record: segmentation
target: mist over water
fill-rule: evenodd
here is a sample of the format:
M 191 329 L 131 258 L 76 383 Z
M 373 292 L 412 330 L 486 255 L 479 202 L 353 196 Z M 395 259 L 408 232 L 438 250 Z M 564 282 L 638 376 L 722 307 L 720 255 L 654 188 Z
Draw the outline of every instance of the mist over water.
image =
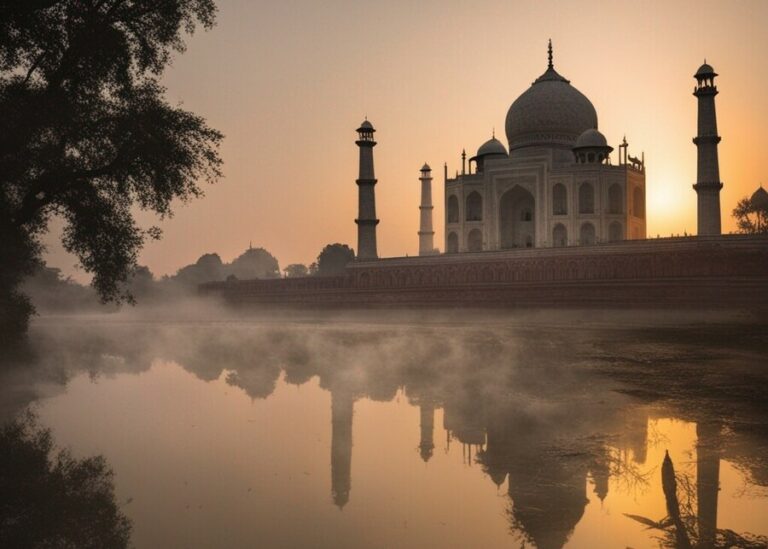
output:
M 133 525 L 131 540 L 138 547 L 465 547 L 532 546 L 540 547 L 675 546 L 660 475 L 667 450 L 678 477 L 679 510 L 692 545 L 759 547 L 768 531 L 768 411 L 763 403 L 768 385 L 768 341 L 764 324 L 743 316 L 597 312 L 369 311 L 364 312 L 238 311 L 220 307 L 216 302 L 193 299 L 166 306 L 129 308 L 116 314 L 38 317 L 32 327 L 28 354 L 6 361 L 1 376 L 3 423 L 31 410 L 57 443 L 80 458 L 101 454 L 114 472 L 115 501 Z

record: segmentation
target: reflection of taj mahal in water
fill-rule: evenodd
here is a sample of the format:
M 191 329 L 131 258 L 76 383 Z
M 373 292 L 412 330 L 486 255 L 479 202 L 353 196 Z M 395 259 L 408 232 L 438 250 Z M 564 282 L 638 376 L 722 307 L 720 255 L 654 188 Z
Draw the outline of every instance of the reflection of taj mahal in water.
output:
M 508 148 L 493 135 L 467 162 L 466 153 L 462 152 L 461 169 L 451 178 L 446 164 L 444 168 L 445 207 L 445 252 L 450 253 L 527 248 L 581 246 L 646 238 L 646 186 L 644 153 L 637 157 L 629 154 L 626 137 L 619 146 L 618 162 L 613 165 L 610 155 L 613 149 L 599 130 L 597 113 L 590 100 L 554 69 L 551 41 L 547 69 L 508 109 L 505 126 Z M 720 234 L 718 143 L 714 98 L 717 93 L 714 69 L 705 63 L 696 73 L 697 86 L 694 94 L 699 98 L 699 135 L 695 140 L 699 155 L 697 192 L 699 201 L 699 235 Z M 373 167 L 374 126 L 366 119 L 358 129 L 360 153 L 358 236 L 358 258 L 373 259 L 377 257 L 374 187 L 376 183 Z M 426 163 L 421 170 L 421 220 L 419 233 L 420 255 L 439 254 L 433 243 L 431 169 Z
M 611 440 L 610 445 L 602 444 L 565 452 L 557 451 L 558 431 L 543 423 L 537 426 L 521 407 L 509 406 L 498 409 L 494 406 L 486 407 L 464 395 L 454 395 L 441 402 L 432 394 L 414 395 L 408 399 L 419 407 L 420 438 L 417 448 L 422 461 L 429 462 L 435 450 L 435 411 L 442 407 L 443 413 L 444 447 L 446 454 L 452 445 L 460 444 L 465 466 L 479 467 L 499 489 L 505 483 L 510 502 L 509 517 L 512 528 L 541 549 L 560 548 L 566 545 L 589 503 L 588 483 L 598 501 L 603 502 L 609 494 L 610 479 L 647 464 L 649 409 L 643 406 L 629 408 L 601 421 L 594 417 L 588 423 L 590 429 L 599 428 L 622 434 Z M 697 520 L 702 547 L 714 541 L 716 532 L 720 453 L 718 449 L 720 426 L 702 422 L 697 428 L 696 486 L 698 503 Z M 332 428 L 331 459 L 331 493 L 334 504 L 341 509 L 349 503 L 352 490 L 353 420 L 355 398 L 348 390 L 331 388 Z

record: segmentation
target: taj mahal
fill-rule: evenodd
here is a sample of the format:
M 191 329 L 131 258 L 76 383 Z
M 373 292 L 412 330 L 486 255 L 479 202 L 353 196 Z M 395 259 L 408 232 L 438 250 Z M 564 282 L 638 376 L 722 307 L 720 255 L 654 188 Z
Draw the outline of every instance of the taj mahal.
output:
M 694 73 L 698 131 L 692 142 L 697 150 L 697 179 L 691 186 L 697 202 L 697 235 L 647 239 L 645 154 L 630 154 L 626 137 L 619 143 L 615 163 L 611 156 L 614 149 L 598 128 L 598 116 L 592 102 L 555 69 L 551 40 L 546 69 L 508 108 L 505 124 L 506 145 L 493 135 L 470 158 L 462 151 L 461 168 L 451 177 L 443 164 L 444 242 L 440 248 L 434 244 L 432 170 L 426 162 L 419 171 L 421 188 L 418 257 L 379 257 L 377 246 L 376 178 L 374 169 L 375 127 L 367 118 L 356 128 L 359 159 L 356 260 L 347 264 L 342 273 L 324 276 L 216 282 L 200 286 L 203 293 L 218 293 L 231 303 L 310 307 L 372 307 L 701 308 L 768 309 L 768 235 L 721 234 L 720 181 L 715 103 L 717 74 L 706 61 Z
M 550 42 L 548 69 L 508 108 L 505 125 L 508 149 L 495 136 L 480 146 L 466 167 L 462 157 L 462 172 L 450 180 L 445 167 L 445 250 L 450 253 L 519 248 L 588 245 L 603 241 L 615 241 L 645 237 L 645 175 L 642 161 L 627 162 L 626 144 L 622 144 L 619 165 L 610 165 L 609 154 L 613 150 L 599 131 L 597 114 L 592 102 L 554 69 Z
M 444 252 L 455 253 L 532 248 L 581 246 L 646 238 L 646 187 L 644 154 L 631 156 L 626 138 L 618 145 L 618 160 L 614 165 L 610 156 L 614 149 L 599 130 L 597 112 L 590 100 L 554 69 L 552 45 L 549 41 L 547 69 L 509 106 L 505 124 L 507 147 L 494 135 L 479 147 L 471 159 L 462 151 L 461 171 L 450 177 L 444 164 Z M 716 200 L 699 210 L 700 220 L 699 234 L 719 234 L 719 176 L 716 145 L 718 141 L 714 107 L 714 69 L 705 63 L 696 73 L 697 90 L 700 94 L 699 141 L 701 191 Z M 360 214 L 358 218 L 358 259 L 376 259 L 376 225 L 372 147 L 374 126 L 366 119 L 358 129 L 360 153 Z M 433 238 L 431 185 L 432 170 L 427 163 L 421 169 L 422 193 L 419 239 L 420 256 L 438 254 Z

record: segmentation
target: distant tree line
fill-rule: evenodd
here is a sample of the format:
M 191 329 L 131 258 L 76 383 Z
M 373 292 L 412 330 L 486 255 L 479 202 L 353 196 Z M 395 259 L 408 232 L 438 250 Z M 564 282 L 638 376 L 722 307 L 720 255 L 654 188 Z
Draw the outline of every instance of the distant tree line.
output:
M 126 288 L 140 305 L 149 304 L 182 297 L 195 292 L 198 285 L 204 283 L 231 280 L 266 279 L 281 278 L 281 272 L 278 260 L 267 249 L 250 247 L 230 263 L 224 263 L 217 253 L 205 253 L 194 263 L 180 268 L 175 274 L 156 277 L 147 266 L 139 265 L 133 270 L 126 283 Z M 118 309 L 115 304 L 101 304 L 96 289 L 78 283 L 71 278 L 63 276 L 60 269 L 40 264 L 25 281 L 22 288 L 39 310 L 46 313 L 112 311 Z M 285 277 L 291 278 L 309 276 L 329 276 L 341 274 L 348 263 L 355 259 L 354 251 L 347 245 L 336 243 L 325 246 L 311 266 L 300 264 L 290 264 L 282 271 Z

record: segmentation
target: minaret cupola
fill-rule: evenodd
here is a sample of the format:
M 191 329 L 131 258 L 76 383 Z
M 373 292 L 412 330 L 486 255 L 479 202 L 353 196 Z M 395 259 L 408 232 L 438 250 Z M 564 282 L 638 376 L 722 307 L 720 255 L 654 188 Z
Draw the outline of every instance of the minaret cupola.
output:
M 361 124 L 359 128 L 356 131 L 358 132 L 360 141 L 369 142 L 373 142 L 375 130 L 372 124 L 366 118 Z
M 716 88 L 714 84 L 714 78 L 719 75 L 715 72 L 712 66 L 705 61 L 699 68 L 694 76 L 697 81 L 697 89 L 708 88 Z

